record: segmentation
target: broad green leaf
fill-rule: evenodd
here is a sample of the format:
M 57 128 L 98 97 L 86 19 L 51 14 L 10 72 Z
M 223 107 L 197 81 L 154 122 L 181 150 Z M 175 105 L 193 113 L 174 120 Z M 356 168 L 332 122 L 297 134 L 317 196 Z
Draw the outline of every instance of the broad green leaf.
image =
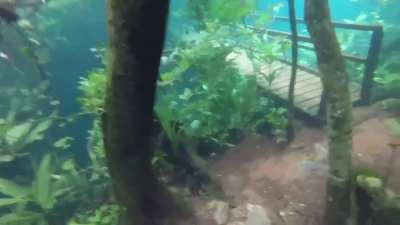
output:
M 190 128 L 194 130 L 196 130 L 200 128 L 201 122 L 198 120 L 193 120 L 190 124 Z
M 24 211 L 25 212 L 12 213 L 6 214 L 0 217 L 0 225 L 24 225 L 41 224 L 45 224 L 43 214 L 37 213 L 36 212 Z
M 44 137 L 44 131 L 46 131 L 49 127 L 50 129 L 51 123 L 52 125 L 52 121 L 51 119 L 47 119 L 42 122 L 41 122 L 37 125 L 36 126 L 29 134 L 26 138 L 25 141 L 27 143 L 31 143 L 35 141 L 42 140 Z
M 26 201 L 26 200 L 19 198 L 0 198 L 0 207 L 12 205 L 19 203 L 22 201 Z
M 62 169 L 66 171 L 74 170 L 75 169 L 75 165 L 73 159 L 68 159 L 70 160 L 65 161 L 62 166 Z
M 51 157 L 48 153 L 47 155 L 45 155 L 41 162 L 38 170 L 36 175 L 36 179 L 33 185 L 34 193 L 35 200 L 40 204 L 43 209 L 50 209 L 54 206 L 55 200 L 53 197 L 52 193 L 52 189 L 51 174 L 52 174 L 51 167 Z
M 179 98 L 183 100 L 189 100 L 193 95 L 193 93 L 190 89 L 186 88 L 185 87 L 184 92 L 182 95 L 179 95 Z
M 175 81 L 180 79 L 182 75 L 190 66 L 190 65 L 189 61 L 184 59 L 185 60 L 181 60 L 173 70 L 169 72 L 165 73 L 161 75 L 161 82 L 159 82 L 159 85 L 163 86 L 164 85 L 172 84 Z
M 6 133 L 5 140 L 8 145 L 13 145 L 17 143 L 21 140 L 21 138 L 28 134 L 32 126 L 32 123 L 26 122 L 28 123 L 23 123 L 15 126 L 9 129 Z
M 6 195 L 10 196 L 14 198 L 20 198 L 28 196 L 31 192 L 31 191 L 30 187 L 26 187 L 18 185 L 11 181 L 1 178 L 0 179 L 0 192 Z
M 75 139 L 71 137 L 65 137 L 63 138 L 62 138 L 56 141 L 53 145 L 54 147 L 59 148 L 64 150 L 70 147 L 71 146 L 71 142 Z

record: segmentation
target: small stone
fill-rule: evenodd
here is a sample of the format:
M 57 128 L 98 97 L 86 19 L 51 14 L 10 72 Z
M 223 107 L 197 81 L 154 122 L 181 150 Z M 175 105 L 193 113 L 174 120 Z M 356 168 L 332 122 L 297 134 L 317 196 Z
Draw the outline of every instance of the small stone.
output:
M 233 221 L 235 222 L 231 222 L 226 225 L 245 225 L 245 223 L 240 221 Z
M 254 203 L 258 203 L 258 204 L 262 202 L 263 198 L 257 193 L 253 190 L 249 189 L 245 189 L 242 193 L 242 195 L 246 198 L 248 202 Z
M 214 201 L 210 203 L 210 207 L 213 211 L 213 218 L 217 223 L 218 225 L 222 225 L 226 223 L 228 221 L 229 213 L 229 204 L 225 202 L 221 201 Z
M 262 206 L 258 205 L 247 204 L 247 207 L 248 213 L 246 225 L 270 225 L 272 224 L 270 219 L 267 215 L 266 211 Z
M 231 220 L 241 220 L 245 219 L 247 215 L 247 211 L 244 205 L 241 205 L 231 210 Z
M 303 143 L 294 143 L 290 145 L 289 148 L 294 150 L 298 150 L 303 149 L 305 148 L 305 144 Z

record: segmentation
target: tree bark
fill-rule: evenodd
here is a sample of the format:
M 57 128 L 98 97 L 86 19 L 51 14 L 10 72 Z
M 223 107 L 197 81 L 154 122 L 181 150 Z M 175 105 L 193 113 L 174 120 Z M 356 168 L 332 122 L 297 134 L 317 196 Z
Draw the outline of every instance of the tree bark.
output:
M 175 202 L 171 195 L 157 179 L 151 168 L 151 160 L 153 155 L 151 139 L 153 122 L 153 110 L 156 87 L 156 82 L 159 72 L 160 59 L 163 47 L 169 3 L 169 0 L 108 0 L 108 18 L 110 58 L 108 80 L 103 121 L 104 140 L 108 165 L 117 199 L 124 208 L 121 218 L 120 224 L 127 225 L 146 225 L 159 224 L 160 221 L 176 212 Z
M 327 100 L 327 118 L 329 142 L 329 158 L 330 174 L 327 187 L 327 200 L 326 219 L 328 225 L 341 225 L 350 224 L 351 218 L 352 167 L 351 155 L 352 147 L 352 106 L 349 89 L 349 78 L 346 69 L 344 59 L 341 54 L 341 50 L 330 17 L 328 0 L 305 0 L 305 16 L 308 29 L 313 40 L 317 55 L 318 64 Z
M 288 98 L 288 109 L 287 116 L 288 114 L 287 137 L 287 142 L 292 142 L 295 136 L 294 119 L 294 100 L 295 96 L 294 96 L 297 71 L 298 61 L 298 37 L 297 26 L 295 6 L 294 0 L 288 0 L 290 23 L 292 38 L 292 56 L 291 75 Z

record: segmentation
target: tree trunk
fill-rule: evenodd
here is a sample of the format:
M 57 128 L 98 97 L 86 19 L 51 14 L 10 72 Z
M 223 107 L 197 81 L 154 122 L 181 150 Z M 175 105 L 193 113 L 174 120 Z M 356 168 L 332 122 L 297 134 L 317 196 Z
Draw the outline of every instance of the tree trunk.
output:
M 294 96 L 297 71 L 298 63 L 298 37 L 297 26 L 295 6 L 294 0 L 288 0 L 290 23 L 292 38 L 292 57 L 291 76 L 289 88 L 288 101 L 288 109 L 287 116 L 288 114 L 287 137 L 287 142 L 292 142 L 295 136 L 294 119 L 294 100 L 295 96 Z
M 351 156 L 352 146 L 352 106 L 349 89 L 349 80 L 345 65 L 345 61 L 341 54 L 340 46 L 337 40 L 333 25 L 332 25 L 329 12 L 328 0 L 306 0 L 305 5 L 305 14 L 307 26 L 316 50 L 318 63 L 327 100 L 327 112 L 329 144 L 329 157 L 330 175 L 328 180 L 327 195 L 327 206 L 326 217 L 328 225 L 342 225 L 349 224 L 351 216 L 352 168 Z
M 174 213 L 176 208 L 174 200 L 166 189 L 156 178 L 151 167 L 151 160 L 153 155 L 151 139 L 153 122 L 153 110 L 156 87 L 156 82 L 159 72 L 160 59 L 163 47 L 169 3 L 168 0 L 161 1 L 153 0 L 108 0 L 108 22 L 110 43 L 110 57 L 108 83 L 105 102 L 105 112 L 103 116 L 103 124 L 104 140 L 108 165 L 117 199 L 124 208 L 120 223 L 124 225 L 150 225 L 155 224 Z

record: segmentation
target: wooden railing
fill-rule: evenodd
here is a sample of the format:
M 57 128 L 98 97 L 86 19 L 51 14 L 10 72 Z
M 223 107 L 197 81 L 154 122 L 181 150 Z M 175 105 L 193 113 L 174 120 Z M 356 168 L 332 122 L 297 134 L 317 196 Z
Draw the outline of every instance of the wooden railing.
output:
M 357 63 L 364 64 L 364 68 L 363 75 L 361 83 L 360 100 L 360 104 L 369 104 L 371 100 L 371 90 L 373 86 L 373 82 L 374 72 L 378 65 L 379 61 L 379 56 L 382 44 L 383 34 L 383 27 L 380 25 L 366 25 L 350 23 L 333 22 L 335 28 L 372 32 L 367 56 L 365 57 L 351 54 L 343 53 L 343 57 L 347 60 Z M 275 36 L 282 36 L 286 38 L 291 39 L 292 35 L 290 32 L 286 32 L 278 30 L 270 29 L 262 29 L 249 26 L 257 32 L 267 33 L 268 35 Z M 298 35 L 298 41 L 313 44 L 312 39 L 308 36 L 302 35 Z M 311 51 L 315 51 L 314 47 L 308 46 L 309 45 L 298 44 L 298 48 L 299 48 Z M 274 17 L 274 21 L 279 22 L 289 22 L 289 18 L 285 17 Z M 324 94 L 321 99 L 321 109 L 324 109 L 325 99 Z M 297 24 L 305 24 L 305 21 L 302 19 L 297 19 Z

